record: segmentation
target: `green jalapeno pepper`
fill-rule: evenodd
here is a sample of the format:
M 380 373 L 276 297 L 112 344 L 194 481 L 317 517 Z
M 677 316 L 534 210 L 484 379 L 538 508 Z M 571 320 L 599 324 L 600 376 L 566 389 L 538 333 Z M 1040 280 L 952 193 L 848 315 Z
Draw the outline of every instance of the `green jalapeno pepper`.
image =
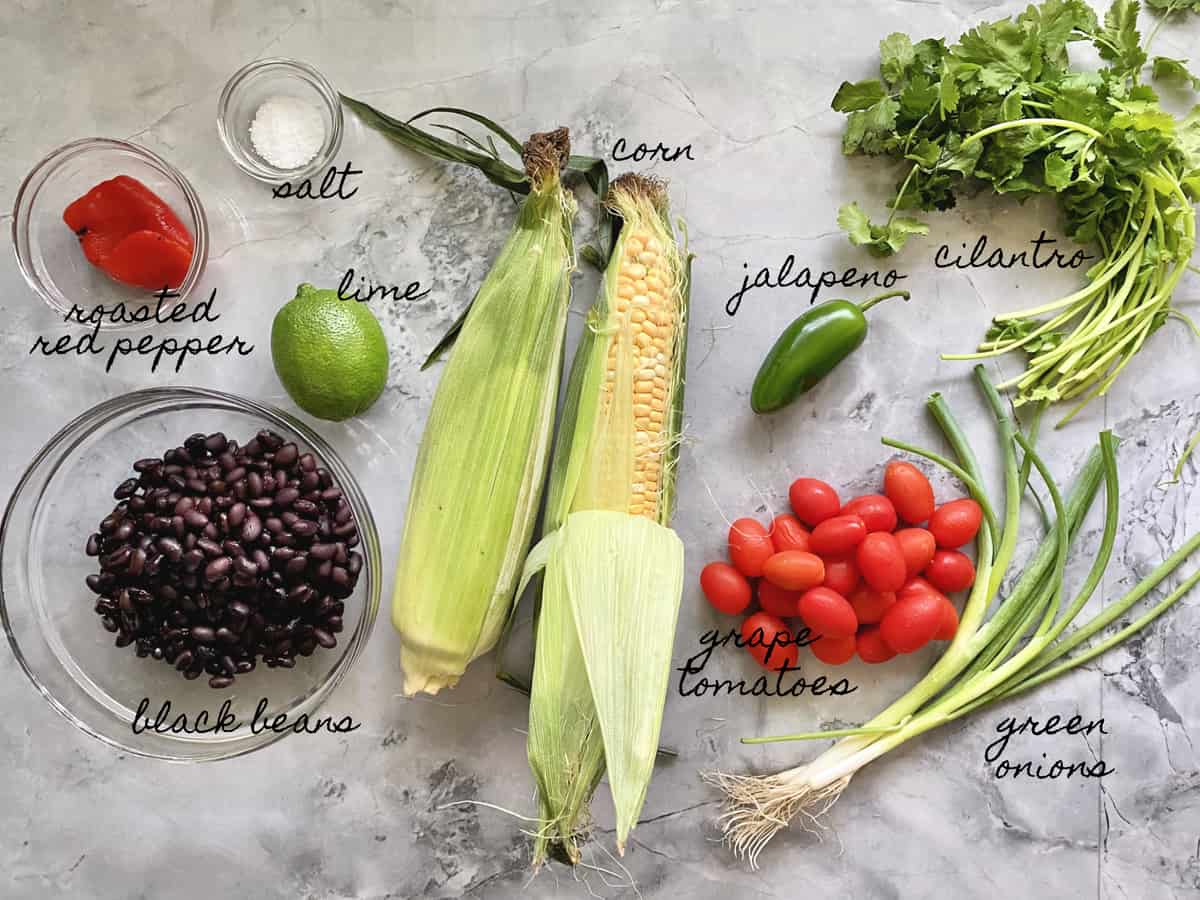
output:
M 909 299 L 908 291 L 891 291 L 871 298 L 859 304 L 843 299 L 827 301 L 808 310 L 785 329 L 767 355 L 754 381 L 751 394 L 751 407 L 757 414 L 779 410 L 815 385 L 863 342 L 869 327 L 864 312 L 883 300 L 897 296 Z

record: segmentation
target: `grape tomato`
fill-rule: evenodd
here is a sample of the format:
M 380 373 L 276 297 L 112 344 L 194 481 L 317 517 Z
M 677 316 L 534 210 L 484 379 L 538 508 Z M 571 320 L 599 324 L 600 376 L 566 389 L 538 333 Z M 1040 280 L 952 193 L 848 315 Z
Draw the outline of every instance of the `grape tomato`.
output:
M 878 627 L 869 627 L 861 630 L 857 635 L 856 648 L 859 656 L 865 663 L 876 664 L 888 661 L 898 655 L 884 642 Z
M 910 524 L 918 524 L 927 521 L 935 510 L 935 500 L 932 486 L 921 470 L 909 462 L 896 460 L 889 463 L 885 469 L 884 482 L 884 493 L 892 503 L 900 519 Z
M 865 585 L 855 591 L 848 599 L 860 624 L 877 624 L 882 618 L 887 609 L 897 601 L 897 595 L 892 592 L 879 592 Z
M 741 635 L 743 644 L 751 655 L 764 667 L 773 671 L 779 671 L 785 667 L 794 668 L 798 663 L 799 649 L 795 637 L 780 617 L 761 611 L 748 616 L 742 624 Z
M 942 624 L 944 612 L 944 595 L 922 592 L 898 599 L 885 613 L 879 625 L 881 635 L 885 643 L 897 653 L 912 653 L 927 644 L 939 630 Z
M 937 549 L 936 541 L 931 533 L 923 528 L 905 528 L 895 532 L 895 537 L 899 543 L 905 562 L 907 578 L 911 578 L 922 573 L 932 559 Z
M 843 637 L 836 637 L 825 635 L 818 638 L 810 645 L 813 655 L 819 660 L 829 665 L 841 665 L 853 658 L 856 650 L 857 640 L 855 634 Z
M 980 527 L 982 520 L 982 508 L 974 499 L 962 498 L 945 503 L 936 509 L 929 520 L 928 526 L 939 547 L 947 549 L 954 549 L 964 545 L 974 538 Z
M 703 568 L 700 575 L 700 584 L 703 592 L 713 608 L 722 613 L 734 615 L 743 612 L 751 601 L 751 587 L 746 578 L 733 566 L 724 562 L 712 562 Z
M 819 557 L 809 552 L 792 550 L 774 554 L 766 562 L 763 568 L 763 574 L 765 579 L 787 590 L 804 590 L 821 584 L 825 577 L 825 565 Z
M 907 576 L 905 559 L 899 542 L 894 535 L 888 532 L 873 532 L 868 534 L 858 546 L 856 553 L 856 561 L 862 577 L 870 587 L 882 592 L 899 590 L 904 584 Z
M 897 512 L 891 501 L 885 496 L 877 494 L 870 494 L 857 497 L 849 501 L 841 510 L 841 515 L 857 515 L 863 519 L 868 532 L 890 532 L 896 529 L 898 521 Z
M 862 518 L 857 515 L 840 515 L 824 520 L 816 526 L 810 536 L 810 551 L 823 556 L 842 556 L 851 552 L 867 535 L 867 528 Z
M 798 519 L 805 524 L 812 527 L 827 519 L 837 515 L 841 507 L 840 498 L 832 486 L 818 479 L 802 477 L 795 480 L 789 488 L 789 501 Z
M 778 552 L 790 550 L 809 551 L 809 532 L 795 516 L 783 514 L 775 517 L 772 523 L 770 534 L 774 548 Z
M 945 593 L 951 593 L 969 588 L 975 580 L 975 568 L 969 557 L 957 550 L 937 550 L 925 571 L 925 577 L 934 587 Z
M 858 621 L 855 613 L 849 602 L 842 595 L 825 587 L 815 587 L 803 593 L 799 602 L 799 613 L 804 622 L 814 634 L 836 637 L 852 636 L 858 628 Z
M 729 556 L 734 566 L 746 577 L 759 577 L 763 575 L 763 568 L 766 562 L 775 552 L 771 539 L 763 525 L 753 518 L 740 518 L 733 522 L 729 530 L 728 539 Z
M 792 618 L 799 615 L 798 603 L 802 592 L 782 588 L 763 578 L 757 585 L 757 597 L 761 609 L 773 615 L 783 618 Z
M 824 560 L 825 575 L 822 585 L 846 597 L 856 589 L 860 581 L 860 573 L 857 565 L 852 557 L 840 557 Z

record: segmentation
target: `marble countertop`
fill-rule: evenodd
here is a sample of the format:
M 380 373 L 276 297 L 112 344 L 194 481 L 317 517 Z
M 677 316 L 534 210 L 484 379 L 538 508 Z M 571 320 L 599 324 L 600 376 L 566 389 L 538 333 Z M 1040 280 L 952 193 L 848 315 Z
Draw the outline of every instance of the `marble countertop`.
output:
M 291 56 L 317 65 L 339 89 L 401 117 L 436 104 L 482 110 L 520 135 L 566 123 L 578 152 L 607 154 L 616 139 L 692 147 L 692 158 L 650 167 L 668 180 L 697 254 L 677 529 L 689 552 L 675 656 L 678 665 L 718 620 L 695 586 L 701 565 L 722 553 L 726 519 L 783 510 L 790 479 L 808 472 L 855 491 L 872 485 L 882 469 L 881 435 L 936 442 L 922 402 L 941 390 L 982 448 L 995 444 L 965 364 L 938 361 L 939 351 L 973 347 L 991 314 L 1049 299 L 1080 281 L 1078 271 L 938 270 L 933 250 L 979 238 L 1016 250 L 1056 223 L 1053 205 L 974 202 L 930 219 L 932 233 L 884 264 L 849 246 L 835 226 L 836 207 L 851 197 L 878 211 L 897 173 L 839 153 L 842 118 L 828 107 L 839 80 L 873 73 L 876 41 L 892 31 L 955 36 L 969 24 L 1018 10 L 1023 3 L 985 0 L 632 2 L 317 0 L 68 3 L 6 0 L 0 50 L 6 105 L 0 120 L 0 197 L 8 204 L 31 165 L 57 145 L 90 134 L 130 139 L 163 155 L 191 178 L 208 210 L 213 242 L 202 289 L 217 289 L 223 329 L 257 345 L 250 357 L 190 360 L 179 374 L 125 359 L 106 374 L 97 359 L 30 357 L 34 336 L 65 334 L 68 328 L 28 289 L 11 255 L 0 259 L 0 494 L 8 496 L 33 453 L 69 419 L 95 403 L 144 386 L 198 383 L 295 409 L 273 374 L 267 343 L 272 314 L 302 280 L 333 286 L 349 266 L 381 284 L 420 282 L 432 291 L 423 303 L 378 308 L 393 353 L 387 392 L 365 416 L 343 424 L 313 423 L 349 464 L 371 496 L 389 571 L 396 554 L 409 478 L 438 371 L 418 372 L 419 359 L 477 285 L 512 221 L 512 201 L 473 173 L 403 153 L 349 116 L 339 159 L 363 170 L 349 202 L 281 201 L 234 169 L 215 133 L 216 98 L 230 73 L 257 56 Z M 473 799 L 527 815 L 536 809 L 525 757 L 525 700 L 477 664 L 457 689 L 431 700 L 399 697 L 398 641 L 384 612 L 358 664 L 326 707 L 364 723 L 353 735 L 290 738 L 241 759 L 187 767 L 123 755 L 77 731 L 44 703 L 8 652 L 0 654 L 0 895 L 10 898 L 173 898 L 727 897 L 988 898 L 1019 892 L 1030 897 L 1164 900 L 1200 894 L 1200 664 L 1200 596 L 1192 596 L 1130 643 L 1042 690 L 921 737 L 858 774 L 816 837 L 795 829 L 776 838 L 753 873 L 719 844 L 717 795 L 699 779 L 701 770 L 776 771 L 813 757 L 812 745 L 741 746 L 739 737 L 857 723 L 905 690 L 933 661 L 932 648 L 883 667 L 846 666 L 857 692 L 845 698 L 668 698 L 662 741 L 679 752 L 656 772 L 632 846 L 619 865 L 610 858 L 612 814 L 604 786 L 595 800 L 597 840 L 576 872 L 554 864 L 533 875 L 521 822 Z M 1123 519 L 1113 563 L 1094 603 L 1111 601 L 1200 525 L 1196 462 L 1176 487 L 1160 486 L 1200 419 L 1197 341 L 1177 322 L 1161 330 L 1104 401 L 1043 440 L 1056 472 L 1066 479 L 1105 426 L 1122 436 Z M 765 347 L 810 301 L 803 289 L 751 291 L 733 319 L 723 308 L 748 268 L 777 267 L 788 254 L 817 271 L 896 267 L 914 301 L 873 311 L 869 344 L 788 412 L 764 419 L 749 413 L 748 388 Z M 1116 773 L 1103 779 L 996 780 L 983 756 L 1003 716 L 1104 718 L 1108 735 L 1014 738 L 1015 759 L 1104 760 Z M 1155 50 L 1184 58 L 1200 44 L 1200 20 L 1162 30 Z M 710 667 L 727 678 L 753 676 L 754 662 L 730 649 Z M 1177 295 L 1197 315 L 1200 277 L 1190 274 Z M 573 307 L 590 303 L 596 277 L 580 273 Z M 1100 536 L 1095 516 L 1082 535 L 1085 558 Z M 1014 374 L 1019 360 L 1000 359 L 996 371 Z

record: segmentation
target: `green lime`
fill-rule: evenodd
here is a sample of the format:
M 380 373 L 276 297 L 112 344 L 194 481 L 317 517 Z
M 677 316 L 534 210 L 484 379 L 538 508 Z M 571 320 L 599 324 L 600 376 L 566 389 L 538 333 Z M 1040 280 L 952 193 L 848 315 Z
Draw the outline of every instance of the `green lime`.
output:
M 319 290 L 306 283 L 299 286 L 295 297 L 279 310 L 272 325 L 271 350 L 276 373 L 290 396 L 305 411 L 318 418 L 339 421 L 361 414 L 376 401 L 386 384 L 388 372 L 388 347 L 380 324 L 365 303 L 340 299 L 335 290 Z

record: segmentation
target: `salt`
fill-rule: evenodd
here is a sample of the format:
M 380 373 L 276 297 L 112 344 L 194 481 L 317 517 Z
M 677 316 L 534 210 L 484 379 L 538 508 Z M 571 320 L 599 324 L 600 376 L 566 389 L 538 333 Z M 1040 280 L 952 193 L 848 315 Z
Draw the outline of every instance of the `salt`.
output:
M 301 168 L 315 157 L 325 141 L 326 130 L 321 112 L 313 106 L 297 98 L 286 96 L 275 96 L 266 100 L 258 107 L 249 129 L 250 140 L 256 152 L 273 167 L 284 170 Z

